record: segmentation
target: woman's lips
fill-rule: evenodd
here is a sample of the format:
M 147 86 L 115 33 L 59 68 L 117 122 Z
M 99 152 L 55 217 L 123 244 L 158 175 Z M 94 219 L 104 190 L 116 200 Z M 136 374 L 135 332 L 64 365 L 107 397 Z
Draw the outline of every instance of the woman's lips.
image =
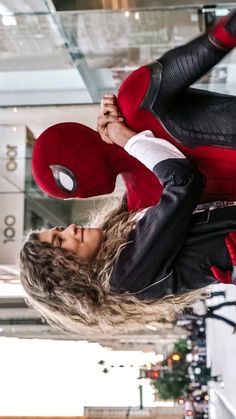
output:
M 84 226 L 76 226 L 75 224 L 74 229 L 74 233 L 76 238 L 82 242 L 84 242 Z
M 84 239 L 84 228 L 85 227 L 81 226 L 81 240 L 83 243 Z

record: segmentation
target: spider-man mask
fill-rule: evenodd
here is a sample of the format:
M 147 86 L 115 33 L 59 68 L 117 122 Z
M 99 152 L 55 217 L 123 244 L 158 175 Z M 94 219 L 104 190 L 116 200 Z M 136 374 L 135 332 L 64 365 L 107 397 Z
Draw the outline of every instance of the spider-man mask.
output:
M 66 122 L 57 124 L 50 127 L 43 132 L 37 140 L 34 147 L 32 159 L 32 169 L 34 178 L 39 187 L 50 196 L 63 199 L 74 198 L 86 198 L 110 193 L 114 190 L 117 176 L 120 172 L 123 177 L 127 191 L 127 198 L 128 208 L 134 210 L 152 205 L 157 202 L 162 191 L 162 188 L 156 176 L 141 163 L 131 156 L 121 147 L 114 145 L 110 145 L 102 141 L 100 135 L 95 131 L 81 124 L 72 122 Z

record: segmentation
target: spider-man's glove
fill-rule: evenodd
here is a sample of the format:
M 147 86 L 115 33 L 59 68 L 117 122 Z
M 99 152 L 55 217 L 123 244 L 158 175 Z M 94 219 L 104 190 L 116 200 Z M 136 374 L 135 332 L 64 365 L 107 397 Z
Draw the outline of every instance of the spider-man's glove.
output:
M 214 266 L 211 267 L 211 271 L 214 277 L 220 282 L 227 284 L 232 284 L 236 285 L 236 234 L 235 232 L 231 232 L 226 236 L 225 241 L 228 252 L 232 262 L 232 271 L 228 271 L 224 272 L 219 269 L 218 267 Z
M 231 13 L 226 16 L 220 18 L 216 25 L 213 29 L 209 34 L 209 40 L 218 48 L 223 49 L 227 49 L 229 50 L 236 46 L 236 9 L 235 9 L 231 11 Z

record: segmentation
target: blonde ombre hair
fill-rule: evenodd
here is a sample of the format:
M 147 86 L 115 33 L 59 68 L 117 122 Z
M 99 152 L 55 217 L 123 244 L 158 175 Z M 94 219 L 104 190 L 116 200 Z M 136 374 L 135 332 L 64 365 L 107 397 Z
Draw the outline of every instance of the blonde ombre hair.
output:
M 173 322 L 185 308 L 194 302 L 207 296 L 206 288 L 186 293 L 180 296 L 170 296 L 156 300 L 141 300 L 129 293 L 117 294 L 110 291 L 109 280 L 112 269 L 120 253 L 126 247 L 128 234 L 135 226 L 137 218 L 136 213 L 129 213 L 121 202 L 118 207 L 107 212 L 107 208 L 97 212 L 90 217 L 92 225 L 101 227 L 103 231 L 103 240 L 99 251 L 95 258 L 88 264 L 81 264 L 76 255 L 66 250 L 38 240 L 38 231 L 30 232 L 24 243 L 20 253 L 20 267 L 22 284 L 27 294 L 27 301 L 34 307 L 46 318 L 49 323 L 65 331 L 85 337 L 95 332 L 112 333 L 123 332 L 136 329 L 140 329 L 149 323 L 160 323 Z

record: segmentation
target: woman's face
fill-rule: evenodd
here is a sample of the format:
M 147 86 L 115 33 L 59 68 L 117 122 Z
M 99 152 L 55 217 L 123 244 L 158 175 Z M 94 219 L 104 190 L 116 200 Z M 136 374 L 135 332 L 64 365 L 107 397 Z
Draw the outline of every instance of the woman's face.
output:
M 55 247 L 60 247 L 69 251 L 77 255 L 81 262 L 89 262 L 97 252 L 101 244 L 102 238 L 102 230 L 98 228 L 86 227 L 79 227 L 75 224 L 71 224 L 66 228 L 56 227 L 49 229 L 42 230 L 39 234 L 39 240 L 42 242 L 52 243 Z

